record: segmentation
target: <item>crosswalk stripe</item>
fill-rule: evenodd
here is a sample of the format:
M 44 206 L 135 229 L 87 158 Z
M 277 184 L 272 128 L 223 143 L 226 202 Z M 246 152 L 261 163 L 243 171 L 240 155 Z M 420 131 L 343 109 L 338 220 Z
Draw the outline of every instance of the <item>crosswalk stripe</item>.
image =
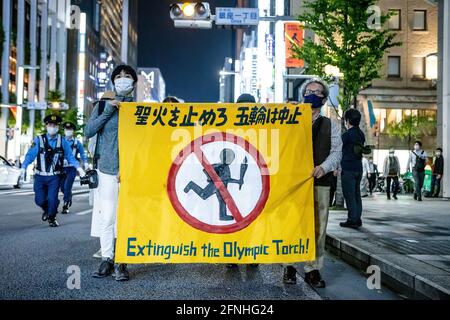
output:
M 85 210 L 80 212 L 74 213 L 77 215 L 85 215 L 90 213 L 91 211 L 92 213 L 92 209 L 87 209 L 89 210 Z

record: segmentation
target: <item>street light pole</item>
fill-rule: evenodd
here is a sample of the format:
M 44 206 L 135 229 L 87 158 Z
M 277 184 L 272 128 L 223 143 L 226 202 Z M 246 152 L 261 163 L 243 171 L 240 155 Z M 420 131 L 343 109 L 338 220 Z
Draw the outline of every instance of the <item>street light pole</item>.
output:
M 24 65 L 18 65 L 17 82 L 16 80 L 17 90 L 17 96 L 16 105 L 17 103 L 16 115 L 15 138 L 14 152 L 16 158 L 20 157 L 21 135 L 22 120 L 23 112 L 23 102 L 24 80 L 24 69 L 31 69 L 35 70 L 40 68 L 36 66 Z

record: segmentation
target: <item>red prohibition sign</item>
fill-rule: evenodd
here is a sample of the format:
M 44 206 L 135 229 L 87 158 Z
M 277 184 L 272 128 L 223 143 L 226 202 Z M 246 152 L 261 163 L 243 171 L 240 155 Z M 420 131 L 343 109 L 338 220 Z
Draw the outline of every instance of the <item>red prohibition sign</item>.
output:
M 222 132 L 213 133 L 205 135 L 194 140 L 190 143 L 178 154 L 169 171 L 167 183 L 167 192 L 172 205 L 179 216 L 188 224 L 197 229 L 210 233 L 224 234 L 238 231 L 246 227 L 256 219 L 262 211 L 267 201 L 270 190 L 270 180 L 267 165 L 264 159 L 260 153 L 254 146 L 244 139 L 233 134 Z M 257 164 L 260 170 L 262 181 L 262 189 L 261 194 L 253 210 L 245 217 L 241 214 L 234 200 L 222 181 L 202 152 L 199 146 L 218 141 L 226 141 L 238 145 L 251 155 Z M 175 187 L 175 180 L 181 165 L 192 152 L 195 155 L 206 171 L 225 202 L 228 209 L 234 217 L 235 223 L 221 226 L 217 225 L 211 225 L 199 220 L 193 216 L 183 207 L 178 198 Z

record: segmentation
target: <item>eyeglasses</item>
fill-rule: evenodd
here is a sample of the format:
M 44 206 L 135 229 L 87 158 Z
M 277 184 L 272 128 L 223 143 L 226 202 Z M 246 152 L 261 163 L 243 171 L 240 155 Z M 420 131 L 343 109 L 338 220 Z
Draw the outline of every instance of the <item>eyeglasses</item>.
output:
M 323 91 L 319 90 L 314 90 L 306 89 L 305 91 L 305 95 L 309 95 L 314 94 L 321 96 L 323 96 Z

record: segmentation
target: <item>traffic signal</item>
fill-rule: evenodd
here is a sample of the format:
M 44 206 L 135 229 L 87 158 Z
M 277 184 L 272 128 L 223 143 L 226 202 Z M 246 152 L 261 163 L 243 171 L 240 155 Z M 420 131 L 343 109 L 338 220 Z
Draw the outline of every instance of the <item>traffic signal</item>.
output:
M 211 12 L 209 2 L 200 2 L 192 3 L 188 2 L 186 3 L 175 3 L 170 5 L 170 16 L 174 23 L 175 27 L 192 28 L 212 28 Z

